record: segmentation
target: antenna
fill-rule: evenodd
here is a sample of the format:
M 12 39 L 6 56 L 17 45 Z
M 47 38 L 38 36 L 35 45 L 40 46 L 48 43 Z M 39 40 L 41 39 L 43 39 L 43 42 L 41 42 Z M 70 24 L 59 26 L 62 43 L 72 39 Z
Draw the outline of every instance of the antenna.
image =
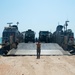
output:
M 10 28 L 11 24 L 14 24 L 11 22 L 6 24 L 10 24 L 9 25 Z
M 64 28 L 64 32 L 65 30 L 65 23 L 64 26 L 63 25 Z
M 58 24 L 59 26 L 59 21 Z

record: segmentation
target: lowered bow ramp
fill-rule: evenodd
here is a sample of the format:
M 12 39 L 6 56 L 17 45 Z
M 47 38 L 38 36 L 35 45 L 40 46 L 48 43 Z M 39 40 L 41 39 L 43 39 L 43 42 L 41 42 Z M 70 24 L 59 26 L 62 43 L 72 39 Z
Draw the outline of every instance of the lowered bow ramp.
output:
M 70 53 L 68 51 L 64 51 L 58 44 L 54 43 L 41 43 L 41 55 L 70 55 Z M 37 54 L 36 51 L 36 43 L 21 43 L 19 44 L 17 49 L 13 49 L 8 52 L 8 55 L 36 55 Z

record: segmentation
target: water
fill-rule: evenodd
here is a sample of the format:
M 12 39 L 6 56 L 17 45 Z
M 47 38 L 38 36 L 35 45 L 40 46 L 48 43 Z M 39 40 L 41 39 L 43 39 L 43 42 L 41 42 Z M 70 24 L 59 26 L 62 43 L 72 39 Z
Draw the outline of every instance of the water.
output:
M 2 44 L 2 38 L 0 36 L 0 44 Z

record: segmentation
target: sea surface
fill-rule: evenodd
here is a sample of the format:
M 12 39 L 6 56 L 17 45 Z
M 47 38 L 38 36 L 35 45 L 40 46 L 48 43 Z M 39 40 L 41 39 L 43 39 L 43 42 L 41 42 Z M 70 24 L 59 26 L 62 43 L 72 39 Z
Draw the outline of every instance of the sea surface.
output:
M 2 44 L 2 38 L 0 36 L 0 44 Z

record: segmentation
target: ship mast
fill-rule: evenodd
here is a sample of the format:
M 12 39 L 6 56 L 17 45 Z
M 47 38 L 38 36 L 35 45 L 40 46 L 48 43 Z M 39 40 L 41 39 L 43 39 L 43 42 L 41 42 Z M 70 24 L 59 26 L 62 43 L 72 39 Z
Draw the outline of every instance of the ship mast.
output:
M 65 28 L 67 32 L 68 21 L 69 23 L 68 19 L 66 22 L 65 20 L 64 29 L 65 32 Z

